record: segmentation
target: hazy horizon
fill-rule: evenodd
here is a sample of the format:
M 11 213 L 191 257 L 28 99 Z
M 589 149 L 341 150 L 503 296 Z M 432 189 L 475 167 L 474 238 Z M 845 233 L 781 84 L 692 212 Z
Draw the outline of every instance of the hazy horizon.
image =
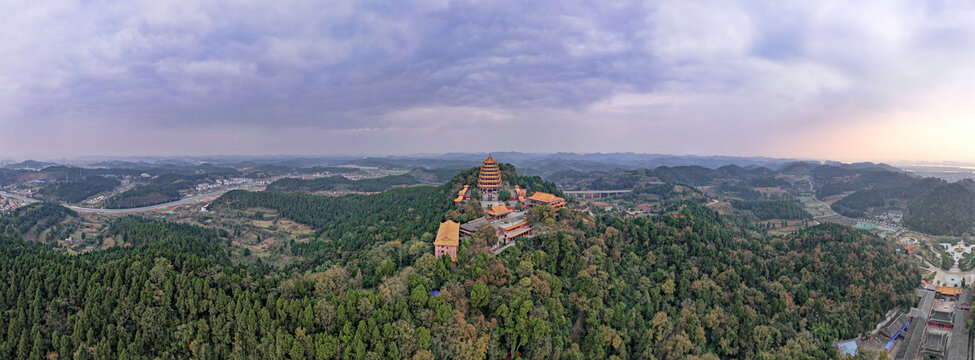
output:
M 9 18 L 0 28 L 0 158 L 52 159 L 88 156 L 204 156 L 212 154 L 362 154 L 367 155 L 495 151 L 596 153 L 623 152 L 889 162 L 931 161 L 975 163 L 974 121 L 975 65 L 975 3 L 889 1 L 793 3 L 706 2 L 666 0 L 652 3 L 623 1 L 592 6 L 583 2 L 536 2 L 414 1 L 387 3 L 282 1 L 264 3 L 145 1 L 115 3 L 61 2 L 51 3 L 15 2 L 0 5 Z
M 620 155 L 672 157 L 711 158 L 765 159 L 773 161 L 799 161 L 857 163 L 881 163 L 896 166 L 951 166 L 966 167 L 975 166 L 975 162 L 953 161 L 901 160 L 882 161 L 869 159 L 857 160 L 842 160 L 822 158 L 803 158 L 775 157 L 755 155 L 688 154 L 621 152 L 592 152 L 588 153 L 574 152 L 530 152 L 508 151 L 462 151 L 460 152 L 392 154 L 386 153 L 363 154 L 347 153 L 301 154 L 258 154 L 254 155 L 236 154 L 163 155 L 83 155 L 68 157 L 55 157 L 47 158 L 39 157 L 15 158 L 0 156 L 0 163 L 16 163 L 28 161 L 33 161 L 72 164 L 103 161 L 130 161 L 193 160 L 202 161 L 223 158 L 227 159 L 238 158 L 242 160 L 261 159 L 336 158 L 364 158 L 373 157 L 377 158 L 398 157 L 406 158 L 439 157 L 446 157 L 450 155 L 471 155 L 494 154 L 504 163 L 503 154 L 508 153 L 515 153 L 525 155 L 544 156 L 562 154 L 583 156 L 588 155 Z

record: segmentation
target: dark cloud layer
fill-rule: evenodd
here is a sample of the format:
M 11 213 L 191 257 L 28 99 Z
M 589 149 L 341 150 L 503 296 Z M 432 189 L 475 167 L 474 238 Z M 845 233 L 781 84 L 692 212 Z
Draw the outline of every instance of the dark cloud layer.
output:
M 10 2 L 0 5 L 9 20 L 0 25 L 0 150 L 13 155 L 64 156 L 88 154 L 304 153 L 428 152 L 461 150 L 642 151 L 820 156 L 838 153 L 789 146 L 813 141 L 807 137 L 783 144 L 781 138 L 834 126 L 900 123 L 927 113 L 954 120 L 975 112 L 961 104 L 944 102 L 970 89 L 975 57 L 975 18 L 972 5 L 954 2 L 867 1 L 863 2 L 635 1 L 580 2 L 566 1 L 339 1 L 323 2 L 293 1 L 255 2 L 96 1 Z M 960 121 L 945 120 L 947 130 Z

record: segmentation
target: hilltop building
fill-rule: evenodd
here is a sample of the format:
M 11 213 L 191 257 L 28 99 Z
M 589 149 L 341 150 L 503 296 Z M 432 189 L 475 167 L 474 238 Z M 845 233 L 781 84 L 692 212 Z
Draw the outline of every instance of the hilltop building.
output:
M 928 325 L 934 327 L 938 327 L 943 328 L 952 329 L 954 324 L 954 312 L 951 311 L 935 310 L 934 309 L 928 319 Z
M 906 314 L 902 314 L 886 325 L 880 330 L 880 334 L 884 336 L 889 339 L 891 339 L 900 335 L 904 335 L 902 333 L 911 320 L 911 318 Z
M 492 194 L 498 192 L 501 186 L 501 175 L 498 163 L 493 158 L 489 153 L 488 158 L 482 162 L 479 173 L 477 187 L 482 192 Z
M 531 206 L 539 205 L 543 205 L 550 206 L 557 210 L 565 207 L 566 202 L 564 198 L 559 197 L 552 194 L 541 192 L 535 192 L 532 196 L 528 198 Z
M 516 200 L 523 208 L 527 207 L 527 189 L 522 189 L 519 185 L 515 185 L 513 190 L 512 197 L 508 200 Z
M 470 193 L 470 185 L 464 185 L 462 189 L 458 192 L 458 196 L 454 199 L 454 203 L 459 206 L 463 201 L 468 200 L 471 198 Z
M 452 261 L 456 262 L 457 252 L 459 245 L 459 234 L 460 226 L 458 223 L 451 220 L 444 221 L 446 222 L 441 223 L 434 243 L 435 249 L 435 257 L 439 258 L 444 255 L 449 255 Z
M 938 298 L 943 298 L 958 299 L 962 292 L 962 288 L 947 286 L 939 286 L 936 290 L 936 294 Z
M 460 226 L 460 232 L 461 236 L 468 237 L 472 237 L 475 232 L 483 225 L 492 223 L 485 217 L 481 217 L 465 223 Z
M 504 221 L 497 224 L 497 228 L 500 233 L 502 238 L 506 243 L 510 242 L 515 238 L 521 236 L 531 236 L 532 229 L 530 225 L 524 217 L 517 218 L 513 218 L 507 221 Z
M 940 332 L 925 332 L 924 336 L 924 340 L 920 349 L 920 353 L 925 359 L 932 358 L 938 359 L 943 358 L 946 354 L 948 338 L 948 333 Z
M 565 206 L 565 199 L 549 194 L 541 192 L 534 194 L 530 199 L 527 195 L 528 191 L 516 185 L 512 188 L 504 186 L 498 162 L 490 155 L 480 165 L 476 188 L 472 185 L 464 185 L 453 199 L 455 204 L 459 206 L 473 197 L 474 190 L 478 189 L 485 215 L 468 222 L 460 224 L 449 220 L 441 224 L 434 242 L 436 258 L 448 254 L 455 262 L 460 237 L 473 237 L 477 230 L 487 225 L 494 230 L 493 234 L 497 241 L 490 241 L 488 245 L 497 246 L 512 242 L 515 237 L 532 236 L 532 225 L 526 218 L 525 208 L 532 204 L 546 205 L 559 209 Z M 499 195 L 502 188 L 511 192 L 510 197 L 503 199 Z M 511 201 L 517 201 L 517 205 L 513 207 L 506 206 Z
M 504 205 L 499 205 L 491 207 L 486 213 L 490 220 L 499 220 L 504 218 L 513 211 Z

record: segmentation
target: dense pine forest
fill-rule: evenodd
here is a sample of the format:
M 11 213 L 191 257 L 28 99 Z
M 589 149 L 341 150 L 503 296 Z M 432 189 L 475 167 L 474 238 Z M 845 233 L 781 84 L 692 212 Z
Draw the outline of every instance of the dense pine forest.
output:
M 736 209 L 751 211 L 759 220 L 782 219 L 812 219 L 812 216 L 807 212 L 798 204 L 792 201 L 778 200 L 754 201 L 747 201 L 733 200 L 729 203 Z
M 22 239 L 26 237 L 35 238 L 37 234 L 47 229 L 51 229 L 69 217 L 76 217 L 79 215 L 74 211 L 62 206 L 50 203 L 39 203 L 19 208 L 10 213 L 0 216 L 0 234 Z
M 538 237 L 521 241 L 495 258 L 466 242 L 456 265 L 432 255 L 433 232 L 452 207 L 450 196 L 462 178 L 441 187 L 413 187 L 376 194 L 326 197 L 295 193 L 233 191 L 211 205 L 228 209 L 266 208 L 318 230 L 316 240 L 291 247 L 303 260 L 286 269 L 235 261 L 229 254 L 231 232 L 133 217 L 114 219 L 104 233 L 131 245 L 72 256 L 49 246 L 9 236 L 0 238 L 0 290 L 0 358 L 33 359 L 49 358 L 130 359 L 134 358 L 429 359 L 501 359 L 512 355 L 536 359 L 834 358 L 833 341 L 871 329 L 891 307 L 910 305 L 920 274 L 906 259 L 895 256 L 893 246 L 870 234 L 837 225 L 819 225 L 788 236 L 768 237 L 704 207 L 687 203 L 664 215 L 626 219 L 611 216 L 593 217 L 567 210 L 556 213 Z
M 934 234 L 960 235 L 975 232 L 975 192 L 968 189 L 960 183 L 952 183 L 936 187 L 927 194 L 912 201 L 908 204 L 908 214 L 905 218 L 905 224 L 915 229 Z
M 95 175 L 90 175 L 81 179 L 53 184 L 49 187 L 42 189 L 38 195 L 47 200 L 54 201 L 62 201 L 72 203 L 78 203 L 96 194 L 112 190 L 121 184 L 118 180 Z
M 414 255 L 427 250 L 432 251 L 433 236 L 448 210 L 453 207 L 444 187 L 428 187 L 423 186 L 391 190 L 380 194 L 368 195 L 348 195 L 336 197 L 315 196 L 304 193 L 252 192 L 237 190 L 226 193 L 211 204 L 215 208 L 243 209 L 250 208 L 262 208 L 275 210 L 285 217 L 315 229 L 321 241 L 292 244 L 292 251 L 306 260 L 292 266 L 299 269 L 322 268 L 329 265 L 355 264 L 362 269 L 368 283 L 377 283 L 376 270 L 389 261 L 394 261 L 396 268 L 412 264 L 412 259 L 387 248 L 397 247 Z
M 110 208 L 129 208 L 152 205 L 177 200 L 181 197 L 179 191 L 185 189 L 192 187 L 198 176 L 182 176 L 174 174 L 166 174 L 153 179 L 149 184 L 141 185 L 112 197 L 105 202 L 105 207 Z

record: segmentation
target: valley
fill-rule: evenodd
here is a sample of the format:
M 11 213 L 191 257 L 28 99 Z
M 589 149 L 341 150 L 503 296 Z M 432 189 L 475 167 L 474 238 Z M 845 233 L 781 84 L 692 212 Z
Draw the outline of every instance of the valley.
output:
M 756 353 L 790 354 L 794 345 L 825 358 L 838 354 L 836 344 L 850 339 L 865 350 L 893 354 L 912 345 L 910 328 L 888 348 L 871 339 L 884 336 L 877 332 L 911 307 L 922 280 L 936 287 L 967 289 L 975 279 L 975 241 L 964 235 L 933 235 L 913 230 L 890 216 L 896 203 L 877 216 L 847 217 L 833 209 L 838 202 L 877 184 L 849 185 L 861 176 L 897 178 L 901 175 L 854 174 L 877 171 L 876 166 L 785 164 L 777 170 L 728 166 L 712 169 L 692 166 L 567 177 L 565 185 L 518 173 L 512 165 L 501 164 L 497 176 L 505 197 L 467 189 L 484 185 L 478 167 L 463 170 L 439 185 L 428 185 L 439 170 L 372 169 L 356 179 L 283 174 L 185 197 L 179 201 L 127 209 L 95 209 L 41 202 L 8 192 L 0 194 L 26 204 L 0 217 L 3 234 L 41 245 L 33 254 L 60 254 L 97 261 L 115 250 L 139 259 L 160 242 L 178 241 L 171 246 L 210 250 L 184 252 L 243 274 L 270 274 L 293 292 L 280 300 L 301 307 L 310 297 L 326 308 L 355 296 L 383 309 L 405 299 L 407 315 L 395 315 L 402 327 L 431 333 L 431 345 L 414 349 L 395 334 L 377 336 L 414 356 L 461 354 L 467 343 L 483 344 L 474 357 L 516 353 L 558 358 L 575 353 L 597 357 L 634 351 L 645 356 L 668 358 L 711 354 L 725 357 Z M 436 250 L 445 222 L 467 223 L 496 211 L 499 203 L 527 221 L 531 230 L 511 239 L 501 235 L 507 223 L 496 223 L 497 237 L 480 235 L 482 229 L 460 234 L 449 257 Z M 297 326 L 315 335 L 304 351 L 315 356 L 359 351 L 342 345 L 343 329 L 313 308 L 313 323 L 299 323 L 286 314 L 269 321 L 270 328 Z M 603 348 L 590 340 L 593 330 L 570 329 L 569 323 L 588 320 L 595 308 L 603 310 L 592 325 L 619 337 L 620 347 Z M 534 324 L 537 334 L 526 333 L 526 339 L 543 343 L 498 347 L 509 340 L 492 334 L 522 321 Z M 540 211 L 529 202 L 547 190 L 564 196 L 565 210 Z M 200 350 L 172 345 L 166 349 L 127 345 L 126 353 L 178 354 Z M 750 335 L 761 342 L 730 341 L 725 329 L 749 320 Z M 468 338 L 447 338 L 459 317 L 475 322 Z M 504 310 L 530 303 L 527 315 L 504 322 Z M 287 350 L 276 345 L 253 343 L 248 350 L 268 354 Z M 234 352 L 209 335 L 210 353 L 228 355 Z M 722 302 L 703 301 L 709 292 L 741 293 Z M 604 312 L 634 305 L 645 309 L 611 316 Z M 885 292 L 887 301 L 870 301 L 863 291 Z M 846 303 L 845 312 L 826 311 L 825 303 Z M 262 298 L 271 299 L 270 288 L 249 286 Z M 698 343 L 705 351 L 678 347 L 679 342 Z M 683 325 L 702 322 L 708 324 L 689 333 Z M 885 261 L 865 268 L 864 259 L 879 257 Z M 439 293 L 428 302 L 418 300 L 434 289 Z M 173 319 L 190 325 L 207 318 Z M 155 258 L 181 262 L 176 254 Z M 364 345 L 365 353 L 378 351 L 376 345 Z M 130 342 L 136 339 L 115 335 L 115 341 Z M 787 302 L 768 302 L 770 293 Z M 638 328 L 627 330 L 619 321 L 627 321 Z M 830 194 L 832 187 L 845 187 L 842 193 Z M 578 345 L 557 350 L 556 343 Z M 237 329 L 238 336 L 259 336 Z

